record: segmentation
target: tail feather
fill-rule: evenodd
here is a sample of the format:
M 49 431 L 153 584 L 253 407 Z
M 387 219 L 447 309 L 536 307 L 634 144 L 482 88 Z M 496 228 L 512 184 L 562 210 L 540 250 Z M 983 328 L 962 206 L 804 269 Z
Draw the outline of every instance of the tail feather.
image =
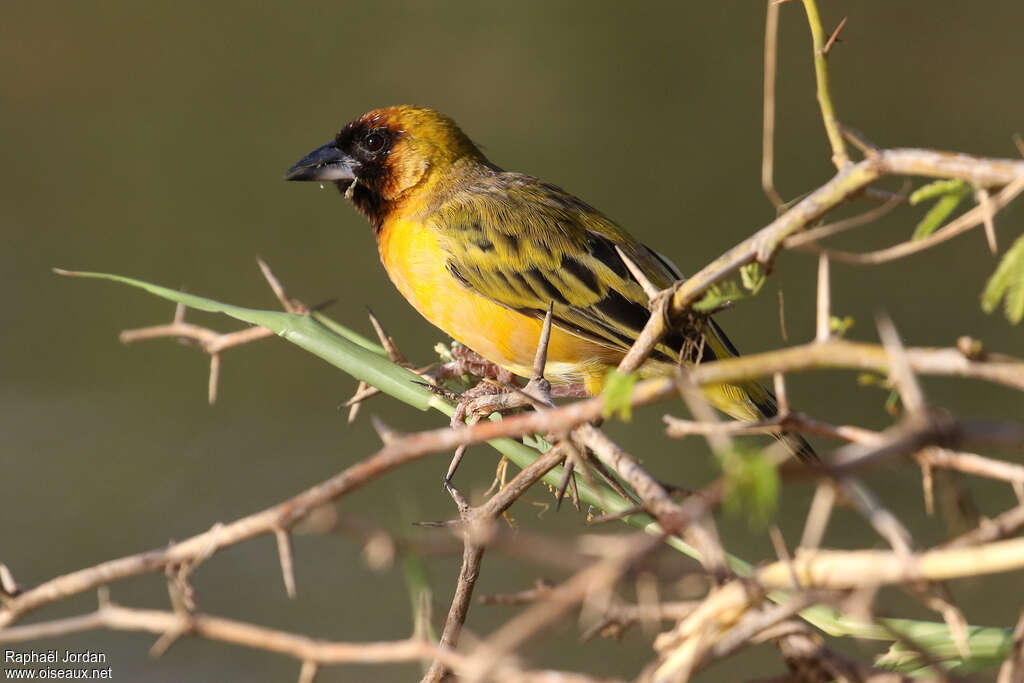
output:
M 705 393 L 708 399 L 715 407 L 738 420 L 752 422 L 765 418 L 775 417 L 778 413 L 777 400 L 773 393 L 758 382 L 750 381 L 742 383 L 714 385 L 705 387 Z M 793 455 L 809 465 L 821 464 L 821 460 L 809 443 L 801 435 L 790 432 L 779 432 L 773 435 L 786 445 Z M 725 335 L 719 326 L 709 319 L 706 339 L 715 358 L 726 358 L 740 354 Z
M 793 455 L 797 456 L 800 460 L 809 465 L 821 465 L 821 460 L 811 445 L 799 434 L 791 432 L 781 432 L 774 435 L 787 446 Z

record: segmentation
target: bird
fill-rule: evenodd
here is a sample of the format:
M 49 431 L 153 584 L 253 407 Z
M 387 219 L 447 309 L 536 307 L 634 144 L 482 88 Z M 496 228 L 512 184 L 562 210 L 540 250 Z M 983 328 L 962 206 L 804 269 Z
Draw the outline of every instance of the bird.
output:
M 683 278 L 671 260 L 649 248 L 595 208 L 557 186 L 531 176 L 504 170 L 490 161 L 451 118 L 429 107 L 401 105 L 372 110 L 345 124 L 332 139 L 303 157 L 284 174 L 287 181 L 331 182 L 368 219 L 375 236 L 381 262 L 400 294 L 428 321 L 487 360 L 519 376 L 529 378 L 548 307 L 552 318 L 544 376 L 553 384 L 581 384 L 588 395 L 600 395 L 609 371 L 623 358 L 650 317 L 649 298 L 623 256 L 660 290 Z M 693 314 L 683 327 L 665 336 L 637 372 L 642 378 L 668 373 L 681 363 L 699 363 L 740 355 L 712 317 Z M 755 421 L 778 414 L 774 395 L 757 381 L 704 386 L 705 396 L 714 407 L 740 421 Z M 811 446 L 796 433 L 776 434 L 797 457 L 810 463 L 818 460 Z

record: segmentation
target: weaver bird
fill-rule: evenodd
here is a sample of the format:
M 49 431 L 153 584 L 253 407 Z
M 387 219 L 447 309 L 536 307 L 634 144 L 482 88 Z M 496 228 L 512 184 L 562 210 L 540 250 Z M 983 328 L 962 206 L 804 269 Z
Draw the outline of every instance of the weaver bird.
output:
M 553 383 L 582 383 L 589 395 L 599 395 L 608 371 L 617 366 L 649 318 L 648 297 L 616 250 L 616 246 L 660 289 L 683 277 L 669 260 L 644 245 L 596 209 L 558 187 L 527 175 L 506 171 L 491 163 L 451 118 L 425 107 L 397 106 L 370 111 L 344 126 L 334 139 L 305 156 L 286 173 L 286 180 L 331 181 L 370 220 L 382 262 L 395 287 L 427 320 L 486 359 L 520 376 L 529 377 L 547 309 L 554 310 L 544 377 Z M 716 323 L 708 317 L 694 316 L 684 327 L 665 337 L 639 371 L 643 377 L 669 372 L 680 362 L 693 363 L 739 355 Z M 754 421 L 777 414 L 775 397 L 755 381 L 704 387 L 709 403 L 738 420 Z M 799 435 L 780 434 L 793 452 L 805 460 L 817 459 L 810 447 Z

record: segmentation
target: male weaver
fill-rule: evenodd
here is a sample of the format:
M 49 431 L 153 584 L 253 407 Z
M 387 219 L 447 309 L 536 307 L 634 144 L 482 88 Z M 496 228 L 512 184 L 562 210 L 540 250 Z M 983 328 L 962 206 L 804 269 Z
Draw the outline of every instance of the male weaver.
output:
M 505 171 L 488 160 L 452 119 L 425 107 L 395 106 L 371 111 L 343 127 L 334 139 L 305 156 L 286 173 L 287 180 L 330 181 L 368 218 L 374 230 L 382 263 L 399 292 L 430 322 L 491 362 L 528 378 L 548 306 L 554 309 L 544 377 L 553 383 L 582 384 L 590 395 L 600 394 L 607 371 L 616 367 L 649 318 L 648 298 L 616 250 L 616 246 L 660 289 L 682 277 L 668 260 L 644 245 L 597 210 L 559 188 L 531 176 Z M 712 318 L 704 317 L 664 338 L 639 371 L 644 377 L 669 372 L 679 362 L 694 363 L 739 355 Z M 777 414 L 775 397 L 756 381 L 704 387 L 709 403 L 738 420 L 754 421 Z M 818 458 L 799 434 L 779 434 L 793 453 L 810 462 Z

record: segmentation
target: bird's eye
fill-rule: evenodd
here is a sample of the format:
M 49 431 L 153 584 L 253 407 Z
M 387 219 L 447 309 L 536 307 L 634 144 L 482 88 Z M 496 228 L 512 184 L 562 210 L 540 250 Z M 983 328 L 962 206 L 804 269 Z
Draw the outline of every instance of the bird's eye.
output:
M 363 141 L 363 145 L 366 150 L 372 153 L 380 152 L 384 147 L 387 141 L 387 138 L 384 132 L 378 130 L 369 132 Z

